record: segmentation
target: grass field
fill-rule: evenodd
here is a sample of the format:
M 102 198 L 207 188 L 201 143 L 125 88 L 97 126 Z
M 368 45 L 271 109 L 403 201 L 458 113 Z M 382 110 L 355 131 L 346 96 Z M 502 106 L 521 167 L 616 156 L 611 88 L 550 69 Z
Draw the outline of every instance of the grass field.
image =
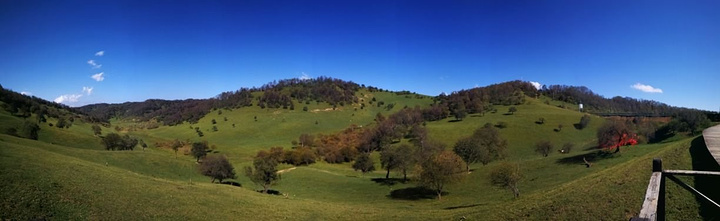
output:
M 365 93 L 366 101 L 375 96 L 377 100 L 397 104 L 391 111 L 371 104 L 356 111 L 353 106 L 340 107 L 336 110 L 321 104 L 309 104 L 307 113 L 297 103 L 295 110 L 264 109 L 253 107 L 212 112 L 195 124 L 187 124 L 126 132 L 145 140 L 151 147 L 145 150 L 125 151 L 105 151 L 87 124 L 76 122 L 69 130 L 41 125 L 40 141 L 35 141 L 0 134 L 0 199 L 0 219 L 24 219 L 45 218 L 63 220 L 71 219 L 196 220 L 218 219 L 231 220 L 280 220 L 377 220 L 398 219 L 445 220 L 465 218 L 488 220 L 626 220 L 639 211 L 650 174 L 651 158 L 664 157 L 666 169 L 715 169 L 703 163 L 701 137 L 687 138 L 679 136 L 662 143 L 641 145 L 626 148 L 619 154 L 604 158 L 594 158 L 592 167 L 586 169 L 581 160 L 583 156 L 595 156 L 595 132 L 604 120 L 594 116 L 588 128 L 581 130 L 573 128 L 583 113 L 544 104 L 541 100 L 529 99 L 527 104 L 517 106 L 518 111 L 512 115 L 505 115 L 506 107 L 499 106 L 497 113 L 488 113 L 483 116 L 470 116 L 459 122 L 447 120 L 426 123 L 430 137 L 444 143 L 450 148 L 458 138 L 471 134 L 473 130 L 487 123 L 507 122 L 508 127 L 500 130 L 503 137 L 508 139 L 509 153 L 507 160 L 519 163 L 524 177 L 520 184 L 521 197 L 514 200 L 510 191 L 491 186 L 487 178 L 489 171 L 496 163 L 471 165 L 472 172 L 462 182 L 448 186 L 446 195 L 439 201 L 431 195 L 416 191 L 414 183 L 390 182 L 383 180 L 385 173 L 381 170 L 362 175 L 351 169 L 350 164 L 329 164 L 321 162 L 307 166 L 300 166 L 283 173 L 281 183 L 271 188 L 289 196 L 260 194 L 254 191 L 259 188 L 241 174 L 241 168 L 248 164 L 256 151 L 274 146 L 288 147 L 302 133 L 334 133 L 352 124 L 369 125 L 378 112 L 387 115 L 405 106 L 429 105 L 432 99 L 408 98 L 385 92 Z M 177 159 L 171 150 L 153 147 L 153 143 L 174 139 L 205 140 L 217 146 L 216 152 L 227 155 L 235 167 L 241 187 L 213 184 L 196 171 L 194 159 L 181 154 Z M 703 208 L 690 193 L 675 185 L 668 185 L 668 218 L 683 220 L 702 219 Z M 568 142 L 576 143 L 575 149 L 569 154 L 552 153 L 547 158 L 535 153 L 532 145 L 541 140 L 550 140 L 556 147 Z M 0 122 L 3 126 L 20 124 L 21 120 L 0 111 Z M 113 126 L 129 127 L 133 121 L 115 121 Z M 192 127 L 200 127 L 205 136 L 199 138 Z M 218 132 L 211 131 L 213 118 L 217 121 Z M 541 117 L 546 119 L 544 124 L 534 123 Z M 110 128 L 103 128 L 104 134 L 115 130 Z M 565 126 L 556 132 L 559 123 Z M 392 177 L 399 178 L 400 174 L 392 173 Z M 281 169 L 292 168 L 284 164 Z

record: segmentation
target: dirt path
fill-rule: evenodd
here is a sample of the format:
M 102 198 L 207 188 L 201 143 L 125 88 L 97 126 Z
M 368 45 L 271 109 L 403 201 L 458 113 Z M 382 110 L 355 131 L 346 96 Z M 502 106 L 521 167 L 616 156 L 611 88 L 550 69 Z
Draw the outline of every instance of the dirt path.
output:
M 293 170 L 297 168 L 295 167 L 291 167 L 293 168 L 290 168 L 282 170 L 277 171 L 276 173 L 279 174 L 285 173 Z

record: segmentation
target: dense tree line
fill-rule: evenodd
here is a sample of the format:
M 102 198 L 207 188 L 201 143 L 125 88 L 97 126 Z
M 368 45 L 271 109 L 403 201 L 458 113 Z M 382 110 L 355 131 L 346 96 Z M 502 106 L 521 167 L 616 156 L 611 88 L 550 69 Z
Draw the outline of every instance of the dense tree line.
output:
M 155 119 L 165 125 L 175 125 L 186 121 L 194 123 L 214 109 L 226 109 L 252 106 L 255 99 L 260 107 L 275 108 L 284 108 L 295 109 L 293 99 L 299 102 L 326 102 L 332 105 L 342 105 L 359 102 L 355 94 L 361 87 L 357 83 L 324 77 L 312 79 L 291 79 L 271 82 L 258 88 L 242 88 L 236 91 L 224 92 L 213 98 L 207 99 L 168 100 L 150 99 L 143 102 L 128 102 L 120 104 L 96 104 L 80 107 L 75 109 L 100 121 L 106 122 L 115 117 L 126 118 L 132 118 L 144 121 Z M 255 92 L 262 93 L 259 97 L 252 96 Z
M 519 81 L 508 82 L 465 90 L 456 91 L 448 95 L 444 94 L 435 97 L 435 103 L 429 108 L 422 109 L 421 115 L 425 121 L 434 121 L 446 118 L 452 115 L 457 120 L 461 120 L 469 114 L 482 114 L 494 110 L 493 105 L 519 105 L 524 103 L 527 96 L 535 97 L 538 93 L 537 89 L 529 82 Z
M 14 116 L 24 118 L 32 121 L 37 124 L 45 123 L 49 117 L 66 120 L 73 120 L 78 119 L 85 122 L 96 122 L 100 120 L 83 114 L 79 111 L 62 104 L 49 101 L 33 96 L 24 95 L 4 88 L 0 85 L 0 107 Z M 29 119 L 32 115 L 36 115 L 33 119 Z M 68 125 L 63 125 L 63 128 Z
M 552 85 L 548 86 L 543 86 L 540 93 L 552 99 L 574 104 L 578 104 L 582 103 L 586 112 L 599 113 L 599 114 L 606 113 L 621 114 L 625 113 L 635 115 L 660 116 L 672 116 L 684 111 L 688 111 L 689 109 L 670 106 L 656 101 L 636 99 L 628 97 L 614 97 L 609 99 L 595 93 L 586 87 L 582 86 Z

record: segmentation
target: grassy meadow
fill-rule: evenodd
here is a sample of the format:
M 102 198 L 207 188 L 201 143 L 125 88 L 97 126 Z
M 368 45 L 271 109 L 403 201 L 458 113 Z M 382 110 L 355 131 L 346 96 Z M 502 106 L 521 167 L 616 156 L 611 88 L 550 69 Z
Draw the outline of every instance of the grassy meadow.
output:
M 362 91 L 357 94 L 368 103 L 374 96 L 377 101 L 396 104 L 391 110 L 370 103 L 361 109 L 359 105 L 344 105 L 334 110 L 326 104 L 295 104 L 295 109 L 262 109 L 256 106 L 230 110 L 215 110 L 195 124 L 187 123 L 150 129 L 128 130 L 138 122 L 115 119 L 112 128 L 103 128 L 103 134 L 115 131 L 114 126 L 121 126 L 120 131 L 142 139 L 150 146 L 146 149 L 137 148 L 133 151 L 105 151 L 99 137 L 93 136 L 90 124 L 75 122 L 68 130 L 42 124 L 38 142 L 0 134 L 0 218 L 21 220 L 41 218 L 56 220 L 90 219 L 97 220 L 131 219 L 136 220 L 206 220 L 211 219 L 234 220 L 456 220 L 463 217 L 473 220 L 626 220 L 639 212 L 651 170 L 651 158 L 664 157 L 666 169 L 697 169 L 702 147 L 698 137 L 676 137 L 665 142 L 624 148 L 620 154 L 597 158 L 595 133 L 605 119 L 594 116 L 588 127 L 582 130 L 574 128 L 584 113 L 545 104 L 542 99 L 530 99 L 513 114 L 506 114 L 508 106 L 496 106 L 498 112 L 467 116 L 462 122 L 449 119 L 426 123 L 430 138 L 446 144 L 449 149 L 459 138 L 470 135 L 475 129 L 487 123 L 505 122 L 508 127 L 500 129 L 502 137 L 508 140 L 508 161 L 520 163 L 523 179 L 520 183 L 520 198 L 514 199 L 510 191 L 491 186 L 487 178 L 490 170 L 497 162 L 469 165 L 472 171 L 462 182 L 448 186 L 442 200 L 436 200 L 434 195 L 417 191 L 413 182 L 388 182 L 378 160 L 378 154 L 374 153 L 377 171 L 365 174 L 352 170 L 350 163 L 332 164 L 321 162 L 306 166 L 281 165 L 282 179 L 273 189 L 288 196 L 256 193 L 259 188 L 242 175 L 242 168 L 247 165 L 258 150 L 279 146 L 290 148 L 290 142 L 302 134 L 335 133 L 351 125 L 370 125 L 378 112 L 386 116 L 405 107 L 428 106 L 433 99 L 379 92 Z M 215 147 L 216 154 L 225 154 L 235 167 L 241 187 L 209 183 L 210 179 L 199 174 L 194 158 L 181 153 L 177 158 L 172 150 L 156 147 L 154 143 L 170 141 L 174 139 L 196 141 L 205 140 Z M 668 219 L 699 219 L 701 208 L 693 196 L 678 186 L 668 184 Z M 545 157 L 534 152 L 534 143 L 548 139 L 558 148 L 568 141 L 576 145 L 570 154 L 561 154 L 556 151 Z M 21 124 L 22 120 L 0 111 L 0 127 Z M 592 167 L 586 168 L 582 160 L 583 156 L 593 162 Z M 205 136 L 198 137 L 194 127 L 199 127 Z M 402 178 L 401 174 L 392 172 L 392 178 Z M 535 123 L 540 118 L 546 119 L 544 124 Z

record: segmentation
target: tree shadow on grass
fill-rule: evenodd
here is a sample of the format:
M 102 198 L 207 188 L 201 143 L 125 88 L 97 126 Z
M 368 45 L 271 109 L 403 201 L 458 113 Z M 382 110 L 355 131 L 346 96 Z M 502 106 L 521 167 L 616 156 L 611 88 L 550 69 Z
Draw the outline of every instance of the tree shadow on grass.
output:
M 456 206 L 443 208 L 446 210 L 450 210 L 466 208 L 470 208 L 480 206 L 485 205 L 487 204 L 470 204 L 472 205 L 468 205 Z
M 455 120 L 450 120 L 447 122 L 451 123 L 463 121 L 461 120 L 453 119 Z
M 608 159 L 616 157 L 617 156 L 612 153 L 607 152 L 605 151 L 600 150 L 592 152 L 563 158 L 557 160 L 556 163 L 563 164 L 574 164 L 585 165 L 585 160 L 586 160 L 591 163 L 593 163 L 601 160 Z
M 403 184 L 407 182 L 408 181 L 400 178 L 387 178 L 389 179 L 381 178 L 373 178 L 372 181 L 384 186 L 392 186 L 399 183 L 403 183 Z
M 588 147 L 584 149 L 585 151 L 592 150 L 597 150 L 601 149 L 597 146 L 592 146 Z
M 267 194 L 274 195 L 281 195 L 283 194 L 279 191 L 278 190 L 268 189 Z M 264 192 L 261 190 L 256 190 L 256 192 L 260 193 Z
M 219 183 L 221 184 L 229 185 L 237 187 L 241 187 L 243 186 L 239 183 L 234 181 L 224 181 L 222 182 Z
M 430 189 L 423 187 L 408 187 L 410 188 L 399 189 L 391 191 L 387 197 L 392 198 L 390 199 L 409 200 L 433 199 L 437 197 L 436 192 Z M 443 192 L 442 195 L 447 195 L 447 192 Z
M 720 167 L 708 150 L 702 135 L 693 140 L 689 149 L 692 160 L 692 166 L 693 170 L 706 171 L 720 171 Z M 695 176 L 695 188 L 702 193 L 711 199 L 716 202 L 720 201 L 720 176 Z M 720 209 L 716 207 L 702 198 L 695 196 L 700 205 L 700 214 L 704 220 L 718 220 L 720 217 Z

